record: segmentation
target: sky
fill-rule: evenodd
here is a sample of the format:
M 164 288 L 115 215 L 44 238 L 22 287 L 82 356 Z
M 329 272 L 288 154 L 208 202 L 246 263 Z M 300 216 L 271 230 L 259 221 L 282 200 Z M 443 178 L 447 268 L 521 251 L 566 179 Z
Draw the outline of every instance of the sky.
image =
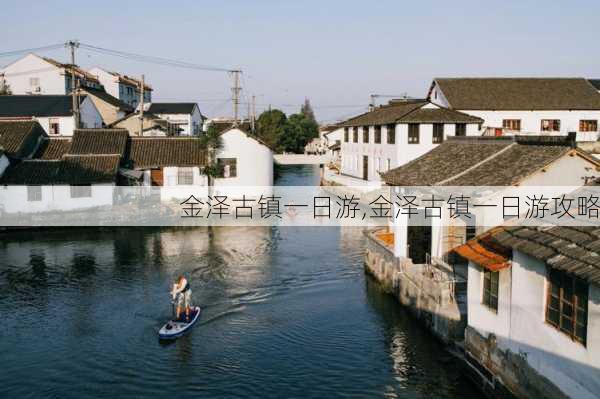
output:
M 297 112 L 306 97 L 310 100 L 318 120 L 325 122 L 340 120 L 365 111 L 372 94 L 406 95 L 424 98 L 433 78 L 465 76 L 579 76 L 600 79 L 600 54 L 598 50 L 600 1 L 462 1 L 320 0 L 285 1 L 237 0 L 205 1 L 122 1 L 105 0 L 93 3 L 78 1 L 30 2 L 3 0 L 0 30 L 0 53 L 61 43 L 71 39 L 99 47 L 190 62 L 196 64 L 242 69 L 242 108 L 245 114 L 250 97 L 255 95 L 258 112 L 270 106 L 288 113 Z M 139 62 L 78 49 L 76 63 L 83 67 L 99 66 L 134 76 L 144 75 L 153 88 L 153 101 L 197 101 L 204 115 L 212 117 L 232 115 L 231 91 L 232 79 L 226 72 L 200 71 Z M 67 49 L 39 53 L 65 62 L 69 59 Z M 13 58 L 0 58 L 0 65 L 8 64 Z

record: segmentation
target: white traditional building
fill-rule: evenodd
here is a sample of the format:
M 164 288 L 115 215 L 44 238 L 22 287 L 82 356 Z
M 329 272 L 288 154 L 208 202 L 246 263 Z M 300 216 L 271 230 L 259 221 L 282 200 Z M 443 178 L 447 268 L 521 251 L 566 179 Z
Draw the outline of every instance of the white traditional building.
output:
M 74 121 L 72 109 L 72 97 L 67 95 L 11 95 L 9 96 L 0 96 L 0 120 L 35 120 L 41 125 L 48 135 L 57 136 L 72 136 L 74 128 Z M 83 95 L 79 97 L 80 126 L 84 128 L 99 128 L 103 126 L 103 121 L 101 115 L 91 99 L 87 96 Z
M 566 135 L 570 132 L 577 132 L 577 141 L 595 141 L 599 138 L 600 102 L 600 94 L 589 80 L 582 78 L 435 78 L 432 83 L 427 97 L 431 102 L 478 117 L 484 120 L 483 125 L 487 135 L 524 134 Z
M 398 100 L 338 124 L 344 129 L 341 147 L 341 174 L 359 179 L 377 182 L 381 181 L 380 174 L 406 163 L 426 153 L 440 144 L 450 136 L 472 136 L 479 135 L 479 126 L 483 120 L 476 117 L 442 107 L 424 100 Z
M 175 126 L 179 136 L 196 136 L 201 134 L 203 125 L 203 117 L 197 104 L 195 103 L 151 103 L 149 104 L 145 104 L 145 111 L 158 116 L 158 117 L 167 121 L 172 125 Z
M 501 385 L 518 397 L 550 397 L 597 398 L 600 391 L 600 260 L 598 226 L 577 227 L 557 226 L 534 227 L 513 226 L 495 228 L 456 249 L 457 253 L 469 260 L 468 275 L 468 324 L 465 335 L 465 348 L 468 363 L 478 383 L 489 391 Z
M 336 125 L 331 125 L 326 127 L 322 134 L 329 157 L 332 162 L 337 165 L 341 162 L 341 158 L 340 154 L 342 142 L 344 138 L 344 128 Z
M 382 177 L 395 194 L 401 194 L 401 187 L 418 186 L 447 187 L 527 187 L 550 186 L 579 187 L 599 176 L 600 160 L 574 146 L 574 138 L 522 136 L 502 137 L 464 137 L 452 138 L 426 154 L 402 166 L 385 173 Z M 436 258 L 440 259 L 453 248 L 464 243 L 487 226 L 492 227 L 503 223 L 502 212 L 491 212 L 471 207 L 470 212 L 473 216 L 468 222 L 451 219 L 446 211 L 441 218 L 430 218 L 427 226 L 410 226 L 408 215 L 401 212 L 397 203 L 393 214 L 398 216 L 393 225 L 394 235 L 394 256 L 401 258 L 412 259 L 413 263 L 425 263 L 426 259 Z M 486 202 L 497 203 L 497 198 L 490 197 Z M 502 191 L 497 191 L 496 196 L 501 196 Z
M 103 85 L 106 92 L 112 96 L 129 105 L 130 107 L 135 108 L 139 105 L 142 85 L 141 80 L 112 71 L 108 71 L 98 67 L 95 67 L 89 70 L 89 73 L 97 78 L 99 82 Z M 144 102 L 149 104 L 152 100 L 152 87 L 146 83 L 144 83 Z
M 50 58 L 40 56 L 30 53 L 6 66 L 0 70 L 4 80 L 4 84 L 8 86 L 12 94 L 19 95 L 29 94 L 62 95 L 71 93 L 73 85 L 72 73 L 75 77 L 75 84 L 81 87 L 87 87 L 97 89 L 102 89 L 101 83 L 95 76 L 76 66 L 59 62 Z
M 245 124 L 238 126 L 233 126 L 230 124 L 223 124 L 215 128 L 220 132 L 220 136 L 223 144 L 221 149 L 217 153 L 217 165 L 222 168 L 222 176 L 215 179 L 215 187 L 247 186 L 264 187 L 269 187 L 273 185 L 274 174 L 273 169 L 274 162 L 272 149 L 261 141 L 258 137 L 249 133 L 249 127 Z

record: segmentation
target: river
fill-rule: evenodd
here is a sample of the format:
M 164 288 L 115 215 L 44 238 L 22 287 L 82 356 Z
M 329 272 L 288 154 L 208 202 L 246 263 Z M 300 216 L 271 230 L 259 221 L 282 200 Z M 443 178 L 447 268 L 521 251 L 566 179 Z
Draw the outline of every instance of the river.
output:
M 460 374 L 457 361 L 445 352 L 439 343 L 363 272 L 363 233 L 357 228 L 312 227 L 224 228 L 210 229 L 80 229 L 11 233 L 0 236 L 0 397 L 49 397 L 72 398 L 95 397 L 277 397 L 322 398 L 345 397 L 460 398 L 480 396 Z M 191 279 L 194 302 L 204 308 L 200 322 L 191 333 L 168 345 L 157 341 L 157 331 L 171 315 L 169 286 L 180 273 Z M 277 182 L 285 186 L 318 183 L 318 169 L 308 166 L 282 167 Z

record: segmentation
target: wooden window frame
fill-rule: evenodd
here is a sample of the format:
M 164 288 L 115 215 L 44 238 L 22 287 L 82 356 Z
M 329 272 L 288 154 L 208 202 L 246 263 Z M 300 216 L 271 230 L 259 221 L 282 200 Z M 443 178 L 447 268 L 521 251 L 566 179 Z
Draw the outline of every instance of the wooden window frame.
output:
M 579 131 L 582 132 L 598 132 L 598 120 L 587 119 L 585 120 L 580 120 L 579 123 Z
M 370 135 L 370 130 L 368 126 L 363 126 L 362 131 L 362 139 L 363 143 L 367 144 L 369 143 Z
M 387 144 L 395 144 L 396 140 L 395 141 L 396 131 L 396 125 L 394 124 L 390 124 L 386 126 L 387 138 Z
M 420 124 L 416 123 L 411 123 L 409 124 L 408 125 L 408 144 L 419 144 L 420 142 Z
M 374 143 L 377 144 L 381 144 L 381 125 L 380 127 L 379 125 L 374 127 Z
M 503 129 L 505 129 L 511 131 L 516 131 L 520 132 L 521 130 L 521 119 L 503 119 Z
M 358 143 L 358 127 L 353 127 L 353 143 Z
M 559 132 L 560 130 L 561 119 L 542 119 L 541 122 L 540 127 L 540 131 L 543 132 Z M 549 124 L 550 128 L 548 130 L 544 129 L 544 122 L 549 122 Z
M 456 123 L 455 126 L 455 136 L 458 137 L 465 137 L 467 134 L 467 124 L 465 123 Z
M 432 126 L 432 143 L 435 144 L 439 144 L 443 143 L 444 139 L 444 124 L 442 123 L 434 123 Z
M 574 341 L 586 346 L 587 342 L 587 329 L 589 290 L 589 284 L 583 280 L 559 270 L 548 267 L 547 272 L 547 288 L 545 310 L 545 322 L 570 338 Z M 569 306 L 571 309 L 570 316 L 568 310 Z M 556 317 L 551 316 L 554 311 Z M 577 328 L 581 329 L 580 334 Z
M 495 313 L 498 313 L 499 291 L 499 271 L 492 271 L 484 268 L 483 273 L 482 296 L 482 304 Z M 493 288 L 495 283 L 495 289 Z
M 344 129 L 344 142 L 347 143 L 349 142 L 349 129 L 350 128 L 346 127 Z

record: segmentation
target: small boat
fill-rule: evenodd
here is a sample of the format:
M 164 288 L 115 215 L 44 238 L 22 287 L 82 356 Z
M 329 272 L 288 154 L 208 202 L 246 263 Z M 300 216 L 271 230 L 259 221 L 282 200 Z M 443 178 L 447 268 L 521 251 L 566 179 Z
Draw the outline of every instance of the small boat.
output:
M 201 312 L 201 308 L 197 306 L 190 308 L 189 322 L 186 318 L 185 311 L 181 312 L 180 318 L 176 320 L 171 320 L 164 325 L 159 331 L 159 339 L 164 340 L 172 340 L 177 338 L 185 334 L 192 328 L 199 318 Z

